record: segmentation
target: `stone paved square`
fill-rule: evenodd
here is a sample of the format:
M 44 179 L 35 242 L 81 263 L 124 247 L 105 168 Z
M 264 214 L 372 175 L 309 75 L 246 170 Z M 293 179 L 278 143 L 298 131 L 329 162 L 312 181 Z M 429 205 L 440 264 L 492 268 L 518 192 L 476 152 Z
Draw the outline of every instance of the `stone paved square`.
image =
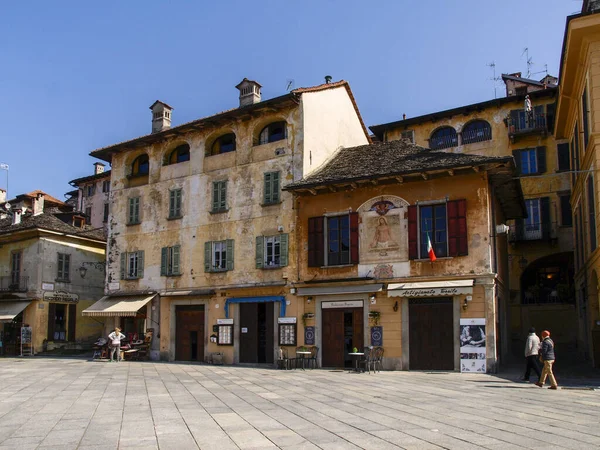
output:
M 484 449 L 543 448 L 591 449 L 600 447 L 600 391 L 591 389 L 564 389 L 552 391 L 490 375 L 449 373 L 405 372 L 357 373 L 321 370 L 276 371 L 271 369 L 170 363 L 134 362 L 111 363 L 78 359 L 35 358 L 31 359 L 0 359 L 0 449 L 178 449 L 260 449 L 273 448 L 308 449 L 394 448 L 413 449 Z

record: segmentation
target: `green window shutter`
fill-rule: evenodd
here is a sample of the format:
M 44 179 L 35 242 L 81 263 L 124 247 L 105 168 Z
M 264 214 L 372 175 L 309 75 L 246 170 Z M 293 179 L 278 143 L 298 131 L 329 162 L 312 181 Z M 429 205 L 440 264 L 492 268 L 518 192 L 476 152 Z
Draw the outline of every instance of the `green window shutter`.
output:
M 129 201 L 129 214 L 128 223 L 138 223 L 139 221 L 139 197 L 135 197 L 137 198 L 130 198 Z
M 274 172 L 272 173 L 271 194 L 272 202 L 275 203 L 279 202 L 280 191 L 279 187 L 280 183 L 280 172 Z
M 129 198 L 128 203 L 129 201 L 128 218 L 127 222 L 129 223 L 133 223 L 134 209 L 134 202 L 133 204 L 134 199 L 133 198 Z
M 256 268 L 258 269 L 262 269 L 264 264 L 264 236 L 257 236 L 256 239 L 256 257 L 255 255 L 256 263 Z
M 137 277 L 139 278 L 143 278 L 144 276 L 144 251 L 139 251 L 137 252 L 138 256 L 138 264 Z
M 161 250 L 161 267 L 160 272 L 161 276 L 166 276 L 168 273 L 168 248 L 164 246 Z
M 289 235 L 287 234 L 281 234 L 280 237 L 280 267 L 283 267 L 288 265 L 288 259 Z
M 225 181 L 221 182 L 220 195 L 220 210 L 226 210 L 227 208 L 226 198 L 227 196 L 227 183 L 228 182 Z
M 272 173 L 269 172 L 264 174 L 264 195 L 263 202 L 264 204 L 268 204 L 272 202 L 272 194 L 271 196 L 272 188 Z
M 230 239 L 226 241 L 226 270 L 230 271 L 234 269 L 234 240 Z
M 172 247 L 172 275 L 180 275 L 180 246 L 178 245 Z
M 121 259 L 120 276 L 121 279 L 125 279 L 126 271 L 126 263 L 127 265 L 126 256 L 127 256 L 125 252 L 124 252 L 120 254 Z
M 177 216 L 181 216 L 182 214 L 182 190 L 180 189 L 179 188 L 176 192 L 176 205 L 175 207 L 176 211 L 175 211 Z
M 140 221 L 140 198 L 138 197 L 134 199 L 135 207 L 135 212 L 134 217 L 135 223 L 139 223 Z
M 204 258 L 205 272 L 211 272 L 212 258 L 212 242 L 208 241 L 209 242 L 205 242 L 204 254 Z
M 219 182 L 213 182 L 213 193 L 212 206 L 212 210 L 213 212 L 218 211 L 220 202 L 219 201 Z
M 169 192 L 169 217 L 171 218 L 176 216 L 176 204 L 175 206 L 176 199 L 175 201 L 176 195 L 176 191 L 172 190 L 170 191 Z

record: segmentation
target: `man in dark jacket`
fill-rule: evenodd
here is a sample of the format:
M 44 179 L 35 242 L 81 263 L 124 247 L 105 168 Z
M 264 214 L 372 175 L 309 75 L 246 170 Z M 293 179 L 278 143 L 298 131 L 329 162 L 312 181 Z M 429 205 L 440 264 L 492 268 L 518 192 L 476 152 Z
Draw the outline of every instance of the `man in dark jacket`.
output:
M 550 331 L 544 330 L 541 335 L 542 339 L 541 347 L 540 351 L 544 366 L 542 372 L 539 382 L 535 383 L 538 387 L 543 387 L 547 377 L 549 377 L 551 385 L 550 389 L 557 390 L 557 383 L 553 374 L 552 366 L 555 360 L 554 344 L 550 337 Z

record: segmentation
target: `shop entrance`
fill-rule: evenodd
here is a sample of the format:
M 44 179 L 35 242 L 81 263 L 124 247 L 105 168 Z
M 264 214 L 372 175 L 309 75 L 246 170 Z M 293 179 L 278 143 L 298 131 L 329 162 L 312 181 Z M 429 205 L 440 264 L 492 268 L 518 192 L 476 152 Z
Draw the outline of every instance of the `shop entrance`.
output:
M 239 363 L 274 363 L 274 302 L 262 302 L 260 303 L 240 303 L 240 341 Z
M 176 360 L 183 361 L 204 361 L 204 343 L 205 339 L 204 326 L 204 305 L 196 305 L 192 306 L 175 306 L 176 318 Z
M 324 306 L 322 310 L 322 327 L 323 331 L 322 342 L 322 366 L 339 368 L 346 367 L 352 367 L 353 361 L 349 353 L 353 352 L 355 346 L 360 353 L 364 350 L 364 341 L 363 308 L 327 308 Z
M 452 298 L 433 298 L 429 299 L 409 299 L 409 369 L 414 370 L 454 370 L 454 348 L 453 303 Z

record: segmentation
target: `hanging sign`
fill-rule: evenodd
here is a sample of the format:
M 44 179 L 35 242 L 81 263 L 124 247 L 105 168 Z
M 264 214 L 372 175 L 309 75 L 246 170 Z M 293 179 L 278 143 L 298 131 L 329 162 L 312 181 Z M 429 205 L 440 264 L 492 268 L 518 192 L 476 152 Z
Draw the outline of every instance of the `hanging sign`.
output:
M 478 319 L 460 319 L 460 360 L 461 372 L 465 372 L 486 373 L 486 341 L 485 318 Z

